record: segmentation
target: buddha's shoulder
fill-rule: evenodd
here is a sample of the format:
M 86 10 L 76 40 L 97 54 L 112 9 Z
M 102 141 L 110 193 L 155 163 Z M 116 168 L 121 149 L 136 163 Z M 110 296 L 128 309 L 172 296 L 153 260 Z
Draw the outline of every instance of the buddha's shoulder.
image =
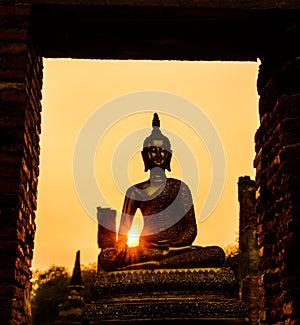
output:
M 189 187 L 184 181 L 177 179 L 173 178 L 169 178 L 167 179 L 168 183 L 168 186 L 172 188 L 180 190 L 182 192 L 190 191 Z
M 167 178 L 167 181 L 169 185 L 174 186 L 186 186 L 188 185 L 181 180 L 173 178 Z
M 180 180 L 175 178 L 167 178 L 167 182 L 170 184 L 179 185 L 182 183 L 184 183 Z
M 129 193 L 140 192 L 138 191 L 143 190 L 149 187 L 150 185 L 150 181 L 148 180 L 141 182 L 133 185 L 128 188 L 127 192 Z
M 133 185 L 128 188 L 126 194 L 127 197 L 136 198 L 143 194 L 145 189 L 149 188 L 151 185 L 150 179 L 145 181 L 141 182 Z M 175 189 L 177 188 L 183 190 L 186 188 L 188 189 L 188 186 L 182 181 L 178 179 L 172 178 L 167 178 L 167 184 L 168 188 L 172 188 Z

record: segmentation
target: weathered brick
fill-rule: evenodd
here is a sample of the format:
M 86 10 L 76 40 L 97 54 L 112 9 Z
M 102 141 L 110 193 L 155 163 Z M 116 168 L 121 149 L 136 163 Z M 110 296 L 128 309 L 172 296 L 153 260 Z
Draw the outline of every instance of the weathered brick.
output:
M 24 118 L 18 117 L 11 117 L 3 116 L 1 117 L 0 118 L 0 132 L 6 132 L 10 134 L 11 135 L 13 135 L 13 133 L 19 131 L 18 128 L 23 129 L 24 122 Z
M 0 178 L 0 192 L 17 192 L 19 189 L 19 179 L 15 179 L 11 178 L 7 179 L 8 178 Z
M 256 149 L 257 154 L 254 163 L 257 172 L 256 187 L 260 189 L 259 202 L 256 206 L 258 224 L 257 228 L 261 259 L 259 266 L 264 272 L 262 284 L 262 307 L 260 313 L 260 322 L 268 324 L 290 323 L 297 313 L 289 304 L 295 298 L 291 295 L 289 300 L 281 300 L 283 290 L 291 290 L 299 285 L 296 274 L 297 270 L 297 261 L 294 257 L 300 254 L 300 240 L 297 240 L 298 226 L 296 220 L 299 216 L 296 211 L 295 204 L 300 201 L 299 176 L 300 178 L 300 136 L 299 132 L 300 124 L 300 93 L 298 72 L 300 60 L 291 61 L 279 67 L 274 75 L 269 70 L 271 78 L 260 90 L 261 97 L 259 103 L 261 125 L 255 135 Z M 266 70 L 262 69 L 261 74 Z
M 16 165 L 21 166 L 21 154 L 18 152 L 14 152 L 14 151 L 12 152 L 0 152 L 0 161 L 1 161 L 6 164 L 11 165 Z
M 285 315 L 289 315 L 293 314 L 293 302 L 286 302 L 288 303 L 284 303 L 283 306 L 283 314 Z
M 9 227 L 1 227 L 0 230 L 0 237 L 1 239 L 6 238 L 15 239 L 16 235 L 16 228 L 11 226 Z
M 28 30 L 26 29 L 20 29 L 9 27 L 7 28 L 0 28 L 0 40 L 14 40 L 23 41 L 28 39 Z
M 1 69 L 0 72 L 0 80 L 23 80 L 25 78 L 25 74 L 23 70 L 15 70 L 11 69 L 5 70 Z
M 28 16 L 30 13 L 30 6 L 23 1 L 24 2 L 19 2 L 19 5 L 0 5 L 0 15 L 17 16 L 23 16 L 28 17 Z
M 0 54 L 16 54 L 27 53 L 28 47 L 27 43 L 23 42 L 11 42 L 11 40 L 8 42 L 2 42 L 0 48 Z
M 0 174 L 2 179 L 9 178 L 15 178 L 19 177 L 20 171 L 20 170 L 19 166 L 4 165 L 4 164 L 0 166 Z M 1 143 L 0 145 L 0 151 L 1 149 Z M 1 213 L 0 211 L 0 215 L 1 217 Z
M 279 154 L 280 162 L 293 161 L 297 159 L 299 159 L 300 161 L 300 143 L 298 144 L 299 143 L 295 144 L 285 145 L 279 152 Z M 299 120 L 300 122 L 300 119 Z
M 22 117 L 24 118 L 26 107 L 26 105 L 22 105 L 15 103 L 2 103 L 0 106 L 0 112 L 1 116 L 12 117 Z M 1 99 L 1 94 L 0 96 L 0 101 Z
M 20 69 L 24 70 L 25 65 L 27 61 L 27 56 L 24 52 L 24 54 L 11 55 L 7 55 L 2 58 L 2 60 L 1 67 L 4 69 Z
M 12 28 L 10 27 L 17 28 L 28 28 L 30 25 L 30 20 L 26 19 L 24 19 L 24 16 L 19 16 L 13 15 L 15 16 L 9 15 L 1 15 L 1 8 L 0 10 L 0 26 L 5 27 Z
M 15 261 L 16 257 L 14 254 L 14 252 L 9 252 L 5 251 L 5 247 L 4 246 L 2 250 L 0 250 L 0 268 L 7 269 L 11 268 L 11 270 L 14 266 Z M 1 239 L 4 243 L 3 245 L 5 245 L 5 241 L 2 239 Z
M 5 208 L 5 207 L 18 206 L 19 202 L 20 202 L 20 198 L 18 193 L 10 193 L 4 192 L 6 193 L 0 193 L 0 200 L 1 206 Z
M 1 286 L 0 284 L 0 296 L 7 296 L 12 295 L 16 297 L 17 298 L 23 298 L 23 290 L 14 285 L 9 285 Z
M 0 88 L 0 101 L 3 103 L 18 103 L 23 104 L 27 103 L 28 98 L 27 97 L 26 93 L 24 91 L 20 91 L 12 89 L 8 89 L 2 90 Z
M 5 312 L 9 311 L 9 310 L 11 306 L 11 298 L 9 297 L 1 297 L 0 295 L 0 314 L 1 316 L 1 312 L 2 314 L 6 314 L 2 312 Z

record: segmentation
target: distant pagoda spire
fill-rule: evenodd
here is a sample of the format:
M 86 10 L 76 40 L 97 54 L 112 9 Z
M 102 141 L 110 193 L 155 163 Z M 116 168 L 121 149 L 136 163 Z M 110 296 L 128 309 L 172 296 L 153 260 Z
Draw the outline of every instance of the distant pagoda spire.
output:
M 85 304 L 84 299 L 84 292 L 85 288 L 83 284 L 81 276 L 80 257 L 80 251 L 78 250 L 76 254 L 76 258 L 72 276 L 70 282 L 68 286 L 67 298 L 59 307 L 59 313 L 57 318 L 54 324 L 57 325 L 72 325 L 81 324 L 82 318 L 83 309 Z
M 76 254 L 76 258 L 74 267 L 72 277 L 70 283 L 70 285 L 81 285 L 83 284 L 81 274 L 80 257 L 80 250 L 78 250 Z

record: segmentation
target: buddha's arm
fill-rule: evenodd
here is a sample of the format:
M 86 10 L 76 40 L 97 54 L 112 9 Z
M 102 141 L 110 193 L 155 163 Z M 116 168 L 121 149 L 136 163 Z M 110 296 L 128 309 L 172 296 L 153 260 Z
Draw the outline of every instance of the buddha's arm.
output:
M 138 207 L 138 202 L 135 198 L 135 194 L 133 190 L 129 189 L 126 194 L 124 201 L 119 229 L 118 234 L 118 242 L 121 242 L 126 243 L 128 239 L 128 234 L 131 228 L 134 216 Z
M 172 244 L 176 247 L 191 245 L 195 239 L 197 234 L 197 228 L 195 215 L 191 192 L 187 186 L 188 185 L 182 184 L 181 189 L 181 193 L 180 199 L 181 197 L 181 203 L 183 210 L 185 214 L 183 218 L 181 220 L 182 227 L 183 229 L 182 234 L 180 239 Z
M 194 207 L 192 206 L 185 216 L 183 222 L 183 231 L 182 238 L 185 244 L 188 245 L 192 245 L 192 244 L 196 237 L 197 233 L 197 228 L 195 216 L 194 211 Z

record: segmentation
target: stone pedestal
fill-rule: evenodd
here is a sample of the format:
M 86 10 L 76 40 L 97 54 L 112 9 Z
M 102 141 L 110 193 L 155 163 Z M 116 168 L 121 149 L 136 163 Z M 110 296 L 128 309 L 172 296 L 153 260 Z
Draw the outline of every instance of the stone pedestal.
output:
M 238 284 L 233 271 L 227 268 L 203 268 L 199 269 L 167 269 L 145 270 L 134 270 L 110 272 L 99 272 L 93 290 L 95 301 L 85 305 L 83 313 L 83 325 L 118 324 L 172 324 L 176 321 L 180 321 L 186 324 L 206 323 L 223 324 L 251 324 L 246 306 L 237 299 Z

